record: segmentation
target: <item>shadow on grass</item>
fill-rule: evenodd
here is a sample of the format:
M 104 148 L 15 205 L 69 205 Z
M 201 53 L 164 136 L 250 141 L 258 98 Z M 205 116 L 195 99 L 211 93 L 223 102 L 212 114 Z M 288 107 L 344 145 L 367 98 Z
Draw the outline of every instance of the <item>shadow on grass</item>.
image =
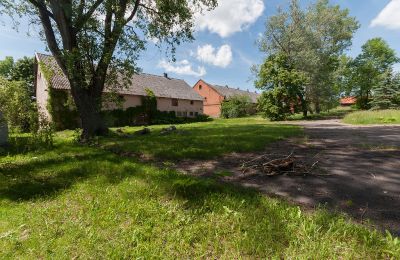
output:
M 158 158 L 175 160 L 190 159 L 207 159 L 234 152 L 247 152 L 263 150 L 268 143 L 296 135 L 301 133 L 300 128 L 294 126 L 265 124 L 231 124 L 227 125 L 221 124 L 204 125 L 200 128 L 195 126 L 179 127 L 179 131 L 170 135 L 162 136 L 159 130 L 153 130 L 151 134 L 143 136 L 133 136 L 125 138 L 119 137 L 115 137 L 106 138 L 101 141 L 102 146 L 134 153 L 141 153 L 153 158 Z
M 311 114 L 304 118 L 302 114 L 296 114 L 288 118 L 287 121 L 311 120 L 320 120 L 339 119 L 343 119 L 344 117 L 352 112 L 357 111 L 353 109 L 348 107 L 343 107 L 345 108 L 341 108 L 333 109 L 329 111 L 325 111 L 318 114 L 317 113 Z

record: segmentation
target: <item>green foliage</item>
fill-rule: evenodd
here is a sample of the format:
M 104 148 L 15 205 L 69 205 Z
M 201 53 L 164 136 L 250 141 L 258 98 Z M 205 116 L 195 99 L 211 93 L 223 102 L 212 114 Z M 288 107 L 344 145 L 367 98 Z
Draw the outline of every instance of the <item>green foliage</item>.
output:
M 146 96 L 143 96 L 142 99 L 142 105 L 147 122 L 150 123 L 152 122 L 154 118 L 157 111 L 157 99 L 152 90 L 147 88 L 145 89 L 146 93 Z
M 11 79 L 11 75 L 14 64 L 14 60 L 13 57 L 7 56 L 4 60 L 0 60 L 0 76 L 6 79 Z
M 6 57 L 5 59 L 0 61 L 0 76 L 11 81 L 25 82 L 25 85 L 29 92 L 32 97 L 35 93 L 34 88 L 34 58 L 23 57 L 23 58 L 16 61 L 11 57 Z
M 32 102 L 30 93 L 26 87 L 25 82 L 13 81 L 6 80 L 5 78 L 0 77 L 0 109 L 3 113 L 4 117 L 8 123 L 9 127 L 14 131 L 19 132 L 27 132 L 31 131 L 31 127 L 35 120 L 36 122 L 38 117 L 36 107 L 34 102 Z
M 77 110 L 70 93 L 64 90 L 59 90 L 49 87 L 48 91 L 49 97 L 48 96 L 47 110 L 48 110 L 55 128 L 57 130 L 63 130 L 68 129 L 72 130 L 78 128 L 80 125 L 79 118 Z
M 371 102 L 372 109 L 376 110 L 381 109 L 391 109 L 400 108 L 400 104 L 399 100 L 400 94 L 400 75 L 393 77 L 391 72 L 389 71 L 383 75 L 384 79 L 380 82 L 378 86 L 373 89 L 373 99 Z
M 194 23 L 196 13 L 206 9 L 211 10 L 217 6 L 217 0 L 162 1 L 158 0 L 140 1 L 113 0 L 67 1 L 30 1 L 18 0 L 12 1 L 0 0 L 0 13 L 15 19 L 22 19 L 27 20 L 33 25 L 37 26 L 39 33 L 45 41 L 61 70 L 69 81 L 70 85 L 83 127 L 82 140 L 86 141 L 95 135 L 107 132 L 99 114 L 101 109 L 102 94 L 106 84 L 110 88 L 126 87 L 133 73 L 140 71 L 137 64 L 140 54 L 146 47 L 147 39 L 158 39 L 160 47 L 165 42 L 167 53 L 172 53 L 172 59 L 175 59 L 176 46 L 193 39 Z
M 272 121 L 279 121 L 284 120 L 292 113 L 290 105 L 293 104 L 290 102 L 291 98 L 288 94 L 287 88 L 280 87 L 276 87 L 272 89 L 264 92 L 263 92 L 261 96 L 258 101 L 258 109 L 265 118 L 269 118 Z
M 230 97 L 222 102 L 221 107 L 221 117 L 224 118 L 237 118 L 247 116 L 253 114 L 254 114 L 255 111 L 254 106 L 251 101 L 250 97 L 245 95 L 238 95 Z
M 54 150 L 13 155 L 0 157 L 0 205 L 1 219 L 0 259 L 70 258 L 121 259 L 152 258 L 175 259 L 196 259 L 203 258 L 222 259 L 399 259 L 399 238 L 366 228 L 343 216 L 320 209 L 310 212 L 279 199 L 268 197 L 253 190 L 204 178 L 198 178 L 179 173 L 166 165 L 161 168 L 129 158 L 118 156 L 100 149 L 78 145 L 72 142 L 66 131 L 57 136 Z M 267 124 L 264 120 L 247 119 L 219 120 L 209 123 L 183 126 L 185 131 L 190 131 L 190 138 L 195 140 L 194 146 L 202 152 L 204 148 L 199 141 L 203 139 L 213 141 L 212 149 L 223 147 L 217 154 L 233 150 L 241 151 L 242 145 L 234 147 L 235 142 L 251 143 L 249 150 L 263 146 L 265 141 L 279 138 L 283 130 L 289 130 L 290 126 L 279 126 Z M 163 136 L 160 144 L 149 139 L 144 140 L 148 150 L 161 149 L 179 141 L 185 150 L 191 148 L 185 135 Z M 120 143 L 132 142 L 124 137 L 114 140 Z M 143 140 L 137 140 L 130 145 L 142 145 Z M 179 149 L 174 148 L 173 153 L 178 153 Z
M 312 106 L 318 114 L 322 109 L 329 109 L 336 104 L 332 101 L 338 98 L 340 93 L 334 84 L 335 72 L 338 68 L 339 64 L 339 58 L 343 53 L 351 44 L 352 38 L 355 31 L 359 28 L 359 24 L 354 17 L 349 16 L 349 11 L 334 5 L 330 5 L 328 0 L 318 0 L 313 3 L 306 9 L 301 8 L 298 0 L 292 0 L 288 11 L 278 10 L 278 14 L 270 17 L 266 24 L 266 31 L 259 42 L 260 50 L 268 55 L 276 55 L 281 53 L 285 54 L 291 67 L 299 72 L 303 73 L 307 78 L 307 84 L 304 85 L 305 89 L 305 101 Z
M 261 66 L 259 69 L 255 85 L 260 89 L 265 90 L 258 102 L 258 110 L 266 117 L 274 121 L 286 119 L 288 115 L 289 115 L 296 111 L 301 110 L 306 114 L 307 112 L 307 102 L 305 99 L 305 86 L 307 82 L 307 78 L 304 73 L 298 71 L 292 67 L 287 56 L 283 53 L 269 56 Z
M 396 54 L 382 38 L 374 38 L 367 41 L 362 47 L 362 53 L 358 55 L 352 63 L 352 81 L 353 87 L 352 91 L 358 96 L 358 107 L 362 109 L 369 109 L 371 106 L 370 101 L 372 97 L 374 88 L 379 88 L 383 86 L 385 79 L 385 73 L 393 68 L 391 67 L 399 60 L 396 56 Z

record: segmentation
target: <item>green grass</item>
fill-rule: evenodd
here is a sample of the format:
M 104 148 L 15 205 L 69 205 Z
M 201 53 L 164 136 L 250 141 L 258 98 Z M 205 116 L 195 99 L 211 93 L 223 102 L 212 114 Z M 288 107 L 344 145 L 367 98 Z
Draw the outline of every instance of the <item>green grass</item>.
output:
M 344 123 L 353 124 L 365 125 L 372 124 L 400 124 L 400 110 L 379 110 L 377 111 L 360 111 L 351 113 L 344 117 L 343 121 Z
M 293 115 L 288 118 L 289 121 L 308 120 L 316 120 L 335 119 L 339 119 L 344 117 L 348 114 L 355 110 L 354 109 L 350 107 L 339 107 L 326 111 L 322 111 L 322 112 L 318 114 L 314 113 L 315 114 L 310 114 L 305 118 L 302 113 L 300 113 Z
M 152 134 L 143 136 L 133 136 L 126 138 L 121 138 L 116 134 L 112 137 L 105 138 L 100 140 L 101 145 L 110 149 L 126 151 L 133 153 L 141 153 L 148 157 L 177 160 L 182 159 L 205 159 L 223 155 L 227 153 L 256 151 L 264 149 L 268 143 L 295 135 L 300 135 L 303 131 L 298 127 L 273 124 L 264 119 L 257 117 L 249 117 L 251 118 L 229 119 L 218 119 L 211 122 L 203 123 L 196 123 L 177 126 L 179 131 L 169 135 L 164 136 L 160 135 L 161 128 L 166 126 L 150 126 Z M 132 133 L 142 128 L 140 127 L 127 127 L 123 129 L 124 133 Z
M 184 259 L 200 258 L 219 259 L 272 259 L 335 259 L 395 259 L 400 257 L 400 241 L 389 234 L 383 234 L 350 222 L 347 217 L 330 213 L 322 209 L 306 212 L 282 200 L 266 197 L 253 190 L 221 183 L 213 179 L 201 179 L 182 174 L 167 168 L 162 169 L 127 157 L 121 157 L 101 149 L 77 145 L 72 142 L 70 132 L 58 133 L 54 150 L 43 150 L 21 154 L 16 152 L 0 158 L 0 259 L 129 259 L 133 258 Z M 233 120 L 232 125 L 241 124 L 242 120 Z M 229 144 L 223 151 L 235 150 Z M 204 129 L 210 129 L 210 125 L 204 123 Z M 201 125 L 193 125 L 186 128 L 195 127 L 201 129 Z M 228 125 L 228 120 L 217 124 Z M 222 171 L 216 175 L 230 174 Z M 255 129 L 261 127 L 255 122 Z

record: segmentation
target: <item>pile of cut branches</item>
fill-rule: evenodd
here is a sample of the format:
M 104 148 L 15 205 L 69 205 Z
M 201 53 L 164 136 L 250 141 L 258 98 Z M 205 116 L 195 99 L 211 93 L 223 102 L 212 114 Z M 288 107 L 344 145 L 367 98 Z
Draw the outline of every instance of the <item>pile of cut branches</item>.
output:
M 310 164 L 299 159 L 294 156 L 293 150 L 289 155 L 285 156 L 281 156 L 273 154 L 265 154 L 255 158 L 249 161 L 243 162 L 242 167 L 242 173 L 245 174 L 251 170 L 259 172 L 267 176 L 286 175 L 296 176 L 315 175 L 319 175 L 312 172 L 316 167 L 319 161 L 315 161 Z

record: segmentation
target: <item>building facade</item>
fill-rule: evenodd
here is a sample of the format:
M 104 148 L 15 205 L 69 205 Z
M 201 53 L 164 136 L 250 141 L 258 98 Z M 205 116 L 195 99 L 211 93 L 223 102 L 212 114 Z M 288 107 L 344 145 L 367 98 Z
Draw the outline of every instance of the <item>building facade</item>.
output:
M 193 88 L 198 94 L 204 98 L 204 114 L 208 115 L 212 117 L 219 117 L 221 113 L 221 105 L 223 101 L 228 99 L 231 97 L 241 95 L 248 96 L 253 104 L 257 103 L 257 100 L 260 95 L 257 93 L 233 88 L 226 86 L 213 85 L 208 83 L 203 80 L 199 80 L 194 86 Z
M 173 112 L 180 117 L 194 117 L 203 113 L 203 98 L 187 84 L 184 80 L 171 78 L 166 74 L 163 76 L 154 75 L 142 73 L 133 75 L 128 86 L 118 89 L 112 91 L 106 87 L 104 92 L 116 92 L 122 100 L 122 109 L 125 109 L 142 105 L 142 97 L 147 96 L 147 91 L 151 90 L 157 98 L 157 110 L 165 112 Z M 41 113 L 51 120 L 51 116 L 47 108 L 49 97 L 49 88 L 62 91 L 70 92 L 70 86 L 67 79 L 60 69 L 52 56 L 41 54 L 36 54 L 36 66 L 35 70 L 36 74 L 35 81 L 37 104 Z M 108 110 L 117 109 L 116 105 L 108 104 L 102 108 Z M 52 76 L 50 79 L 46 79 L 44 72 L 50 69 Z M 43 65 L 47 68 L 42 68 Z

